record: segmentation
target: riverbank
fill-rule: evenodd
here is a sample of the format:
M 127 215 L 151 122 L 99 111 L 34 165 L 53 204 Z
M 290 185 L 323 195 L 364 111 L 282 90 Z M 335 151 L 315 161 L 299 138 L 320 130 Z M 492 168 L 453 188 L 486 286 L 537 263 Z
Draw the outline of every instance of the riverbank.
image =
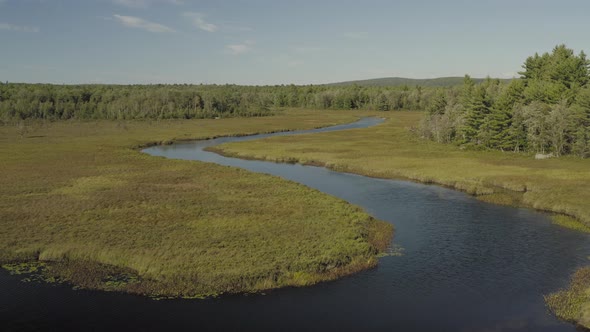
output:
M 37 123 L 27 128 L 0 126 L 0 158 L 3 162 L 0 191 L 0 218 L 3 231 L 0 235 L 0 263 L 14 273 L 39 273 L 38 279 L 57 282 L 67 282 L 83 288 L 119 291 L 163 297 L 201 297 L 227 293 L 252 292 L 287 286 L 302 286 L 333 279 L 375 266 L 377 254 L 389 245 L 393 230 L 390 224 L 375 220 L 358 208 L 333 197 L 286 180 L 213 164 L 157 158 L 138 153 L 138 147 L 175 141 L 321 127 L 355 121 L 359 115 L 351 112 L 282 111 L 273 117 L 208 120 L 143 121 L 115 122 L 110 121 Z
M 479 199 L 498 204 L 521 206 L 567 215 L 572 218 L 558 217 L 556 223 L 580 230 L 587 230 L 590 223 L 590 161 L 572 157 L 566 157 L 543 160 L 535 160 L 532 155 L 495 151 L 465 151 L 456 146 L 441 144 L 421 139 L 411 130 L 417 127 L 422 116 L 420 112 L 383 112 L 377 114 L 389 120 L 375 127 L 341 132 L 325 133 L 284 138 L 278 137 L 255 141 L 225 144 L 209 149 L 222 154 L 233 157 L 324 166 L 335 170 L 381 178 L 404 179 L 441 185 L 476 195 Z M 558 302 L 573 307 L 566 300 Z M 561 311 L 551 307 L 559 316 Z
M 385 123 L 370 128 L 292 137 L 277 137 L 245 142 L 223 144 L 209 149 L 223 155 L 242 158 L 325 166 L 334 170 L 380 178 L 409 180 L 440 185 L 469 193 L 494 203 L 523 206 L 570 216 L 586 224 L 590 225 L 590 173 L 590 161 L 573 157 L 566 157 L 535 161 L 531 155 L 494 151 L 466 151 L 456 146 L 441 144 L 421 139 L 411 131 L 418 125 L 423 113 L 415 112 L 386 112 L 377 114 L 388 119 Z

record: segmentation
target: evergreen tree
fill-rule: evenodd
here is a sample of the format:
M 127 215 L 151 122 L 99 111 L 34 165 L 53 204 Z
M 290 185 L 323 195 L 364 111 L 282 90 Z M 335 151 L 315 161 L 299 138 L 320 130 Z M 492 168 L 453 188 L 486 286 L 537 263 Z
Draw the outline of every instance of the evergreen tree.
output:
M 580 108 L 581 119 L 581 125 L 586 127 L 590 127 L 590 85 L 580 91 L 576 96 L 576 100 L 575 105 Z
M 586 127 L 579 127 L 575 135 L 575 140 L 572 146 L 572 152 L 573 154 L 582 158 L 586 158 L 590 157 L 590 128 Z
M 497 149 L 519 151 L 552 152 L 558 155 L 573 153 L 583 157 L 587 156 L 588 139 L 590 124 L 590 63 L 583 51 L 576 55 L 564 45 L 557 45 L 551 53 L 537 54 L 527 58 L 523 65 L 520 79 L 513 80 L 507 85 L 501 85 L 499 81 L 488 78 L 482 83 L 476 85 L 467 74 L 464 79 L 464 84 L 460 90 L 448 89 L 442 97 L 436 94 L 427 108 L 431 137 L 439 141 L 444 141 L 447 133 L 453 133 L 456 141 L 463 144 L 475 144 Z M 451 121 L 449 109 L 455 110 Z M 441 114 L 443 99 L 446 104 Z M 452 91 L 460 91 L 458 95 L 453 95 Z
M 463 143 L 471 143 L 480 144 L 481 142 L 480 130 L 485 119 L 490 112 L 490 103 L 484 86 L 480 85 L 474 88 L 469 102 L 466 106 L 465 113 L 465 118 L 461 134 L 463 138 Z
M 447 106 L 446 93 L 442 90 L 439 89 L 436 93 L 430 104 L 427 109 L 428 113 L 431 115 L 440 115 L 444 114 L 446 106 Z
M 549 132 L 550 123 L 548 121 L 548 116 L 551 111 L 551 107 L 549 105 L 539 101 L 535 101 L 524 108 L 524 125 L 526 126 L 527 136 L 527 146 L 531 148 L 535 152 L 545 153 L 549 151 L 551 143 Z

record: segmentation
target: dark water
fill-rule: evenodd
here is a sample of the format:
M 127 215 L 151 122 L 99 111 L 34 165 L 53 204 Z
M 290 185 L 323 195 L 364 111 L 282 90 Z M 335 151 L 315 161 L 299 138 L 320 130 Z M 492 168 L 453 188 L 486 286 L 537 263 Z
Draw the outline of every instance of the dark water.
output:
M 378 267 L 340 280 L 306 288 L 276 290 L 265 295 L 236 295 L 207 300 L 178 300 L 156 301 L 138 296 L 88 291 L 74 291 L 67 287 L 23 283 L 3 272 L 0 277 L 0 329 L 15 330 L 170 330 L 288 330 L 479 331 L 576 331 L 572 325 L 558 321 L 546 311 L 542 295 L 564 286 L 575 269 L 587 262 L 590 251 L 588 236 L 552 225 L 546 215 L 531 210 L 499 206 L 481 202 L 468 195 L 448 189 L 402 181 L 383 180 L 339 173 L 316 167 L 231 159 L 201 151 L 202 147 L 229 141 L 238 141 L 269 136 L 262 135 L 257 137 L 230 138 L 149 148 L 143 151 L 152 155 L 183 159 L 198 159 L 276 175 L 316 188 L 360 206 L 377 218 L 394 223 L 396 228 L 395 245 L 403 248 L 403 256 L 382 258 Z M 312 131 L 316 132 L 365 127 L 379 123 L 379 119 L 365 119 L 354 124 Z

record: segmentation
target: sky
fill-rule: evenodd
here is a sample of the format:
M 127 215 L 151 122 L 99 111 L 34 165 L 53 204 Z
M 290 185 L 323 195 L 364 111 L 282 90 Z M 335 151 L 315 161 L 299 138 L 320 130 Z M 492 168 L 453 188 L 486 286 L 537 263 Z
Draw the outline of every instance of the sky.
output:
M 586 0 L 430 0 L 402 0 L 398 1 L 358 0 L 232 0 L 0 0 L 0 81 L 67 84 L 88 83 L 142 84 L 162 83 L 271 85 L 280 84 L 315 84 L 384 77 L 426 78 L 470 75 L 474 77 L 514 78 L 528 55 L 550 51 L 556 44 L 565 44 L 576 51 L 590 52 L 590 1 Z

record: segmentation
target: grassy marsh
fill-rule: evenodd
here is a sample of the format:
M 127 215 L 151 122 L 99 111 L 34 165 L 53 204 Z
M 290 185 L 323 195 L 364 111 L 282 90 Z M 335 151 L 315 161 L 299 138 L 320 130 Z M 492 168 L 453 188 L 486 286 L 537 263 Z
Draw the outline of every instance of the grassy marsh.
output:
M 585 267 L 577 271 L 573 276 L 569 288 L 553 293 L 545 297 L 546 302 L 551 311 L 560 318 L 564 320 L 579 324 L 586 327 L 590 327 L 590 290 L 588 286 L 590 283 L 590 267 Z
M 590 160 L 573 157 L 566 157 L 543 160 L 535 160 L 532 155 L 495 151 L 467 151 L 453 145 L 441 144 L 421 139 L 412 132 L 424 114 L 416 112 L 373 113 L 389 119 L 384 123 L 370 128 L 287 137 L 274 137 L 261 140 L 222 144 L 211 149 L 226 155 L 274 161 L 290 161 L 305 164 L 323 165 L 333 169 L 375 177 L 408 179 L 424 183 L 434 183 L 478 195 L 482 199 L 505 204 L 520 204 L 537 209 L 568 215 L 590 225 Z
M 373 219 L 358 208 L 340 200 L 298 184 L 270 176 L 212 164 L 152 157 L 138 152 L 137 147 L 163 142 L 294 129 L 304 129 L 354 121 L 358 114 L 348 112 L 286 111 L 272 117 L 260 118 L 180 121 L 84 122 L 58 122 L 35 126 L 22 135 L 18 127 L 0 126 L 0 158 L 2 165 L 0 180 L 0 263 L 43 262 L 43 273 L 48 278 L 72 283 L 80 287 L 122 291 L 168 297 L 197 297 L 236 292 L 247 292 L 286 286 L 307 285 L 352 273 L 375 265 L 377 253 L 390 245 L 392 226 Z
M 458 146 L 437 143 L 419 138 L 412 131 L 418 124 L 423 114 L 415 112 L 378 113 L 389 120 L 376 127 L 285 138 L 277 137 L 254 141 L 222 144 L 211 149 L 223 154 L 244 158 L 298 162 L 304 164 L 323 165 L 332 169 L 376 177 L 409 179 L 425 183 L 434 183 L 464 191 L 478 196 L 480 200 L 502 205 L 524 206 L 555 213 L 553 220 L 555 224 L 585 232 L 590 231 L 590 160 L 571 156 L 544 160 L 537 160 L 531 155 L 497 151 L 483 151 L 463 150 Z M 590 327 L 590 268 L 582 268 L 574 277 L 570 289 L 559 291 L 546 297 L 549 307 L 558 317 Z

